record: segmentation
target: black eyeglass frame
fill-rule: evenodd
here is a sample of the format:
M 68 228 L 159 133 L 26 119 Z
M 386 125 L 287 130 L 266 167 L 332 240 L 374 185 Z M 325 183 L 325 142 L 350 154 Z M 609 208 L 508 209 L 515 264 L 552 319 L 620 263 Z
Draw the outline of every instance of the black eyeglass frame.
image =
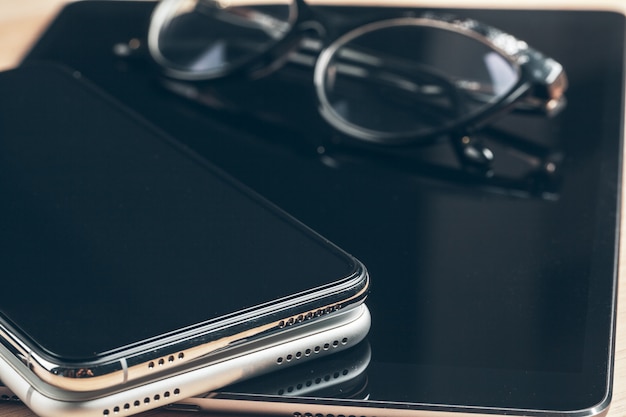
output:
M 344 133 L 368 142 L 380 145 L 397 146 L 410 145 L 422 139 L 439 136 L 448 132 L 461 132 L 465 135 L 482 127 L 496 116 L 515 106 L 521 106 L 524 110 L 550 116 L 557 113 L 565 104 L 564 92 L 567 88 L 567 78 L 562 66 L 554 60 L 529 47 L 526 43 L 499 30 L 471 19 L 458 18 L 453 16 L 427 12 L 420 15 L 388 19 L 363 25 L 339 37 L 322 51 L 315 66 L 314 81 L 322 115 L 333 126 Z M 478 111 L 459 118 L 454 122 L 419 134 L 411 132 L 388 134 L 368 131 L 355 125 L 351 125 L 334 114 L 334 109 L 327 100 L 324 90 L 324 71 L 335 53 L 344 44 L 368 31 L 399 25 L 410 25 L 429 26 L 454 31 L 473 38 L 484 43 L 504 57 L 518 70 L 519 80 L 509 91 Z
M 360 26 L 341 34 L 321 49 L 315 64 L 313 81 L 319 103 L 320 113 L 331 126 L 348 136 L 371 144 L 389 146 L 403 146 L 421 143 L 431 138 L 452 132 L 468 135 L 479 129 L 496 116 L 514 108 L 550 116 L 557 113 L 565 104 L 564 94 L 568 83 L 564 69 L 559 63 L 530 47 L 524 42 L 502 31 L 472 19 L 430 12 L 400 17 L 381 19 Z M 510 90 L 476 112 L 460 117 L 453 122 L 423 132 L 385 132 L 373 131 L 350 123 L 337 115 L 327 99 L 324 89 L 324 72 L 337 50 L 347 42 L 368 32 L 396 25 L 412 25 L 427 26 L 450 31 L 472 38 L 486 45 L 508 60 L 511 65 L 518 70 L 519 80 Z M 233 67 L 209 72 L 188 71 L 171 65 L 158 51 L 158 34 L 172 8 L 179 0 L 162 0 L 153 13 L 148 36 L 148 48 L 153 59 L 162 69 L 165 76 L 176 80 L 189 82 L 232 79 L 241 77 L 258 78 L 280 66 L 286 61 L 289 53 L 294 51 L 309 31 L 314 30 L 319 33 L 329 33 L 328 28 L 304 0 L 294 0 L 291 4 L 289 21 L 290 29 L 285 35 L 259 54 L 242 61 Z

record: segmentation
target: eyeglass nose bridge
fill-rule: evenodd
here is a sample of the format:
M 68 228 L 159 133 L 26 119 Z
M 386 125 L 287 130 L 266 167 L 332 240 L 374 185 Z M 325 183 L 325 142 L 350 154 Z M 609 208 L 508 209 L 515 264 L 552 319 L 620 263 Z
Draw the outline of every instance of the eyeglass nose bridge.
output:
M 295 18 L 292 24 L 291 28 L 281 41 L 278 42 L 264 54 L 254 61 L 253 65 L 249 65 L 240 69 L 236 75 L 246 74 L 251 79 L 257 79 L 262 78 L 281 68 L 286 62 L 290 61 L 290 54 L 298 49 L 302 41 L 314 34 L 313 38 L 320 39 L 324 39 L 328 33 L 327 27 L 304 0 L 292 0 L 295 5 Z

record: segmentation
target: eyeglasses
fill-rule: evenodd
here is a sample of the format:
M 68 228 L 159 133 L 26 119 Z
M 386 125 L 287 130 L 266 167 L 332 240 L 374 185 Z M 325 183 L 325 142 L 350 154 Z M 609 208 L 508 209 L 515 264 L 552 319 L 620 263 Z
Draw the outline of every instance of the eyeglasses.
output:
M 429 143 L 444 134 L 452 134 L 462 160 L 469 165 L 488 165 L 493 158 L 492 152 L 472 139 L 470 135 L 499 115 L 513 109 L 553 116 L 564 106 L 567 78 L 561 65 L 512 36 L 474 20 L 434 13 L 417 14 L 371 21 L 334 36 L 332 24 L 323 24 L 303 0 L 162 0 L 154 11 L 148 35 L 149 53 L 169 78 L 189 82 L 261 77 L 288 61 L 313 66 L 313 81 L 322 117 L 334 128 L 358 142 L 381 147 L 396 147 Z M 327 44 L 315 39 L 311 32 L 333 40 Z M 306 51 L 315 53 L 315 62 L 310 61 Z

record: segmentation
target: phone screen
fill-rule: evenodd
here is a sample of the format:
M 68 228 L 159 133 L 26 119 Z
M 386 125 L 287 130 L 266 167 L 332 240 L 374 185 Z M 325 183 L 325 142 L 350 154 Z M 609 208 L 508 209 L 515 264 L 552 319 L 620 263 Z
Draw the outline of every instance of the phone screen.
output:
M 84 359 L 246 309 L 341 281 L 354 273 L 356 266 L 353 259 L 183 148 L 166 139 L 62 71 L 35 67 L 1 75 L 0 84 L 0 190 L 3 197 L 0 206 L 0 274 L 14 286 L 0 295 L 1 315 L 51 354 L 67 360 Z

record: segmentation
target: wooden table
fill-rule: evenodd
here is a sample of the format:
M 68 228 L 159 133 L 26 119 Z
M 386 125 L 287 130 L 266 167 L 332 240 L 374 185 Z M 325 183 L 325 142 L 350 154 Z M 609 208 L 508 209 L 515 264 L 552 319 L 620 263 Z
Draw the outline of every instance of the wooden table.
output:
M 38 37 L 47 24 L 68 0 L 0 0 L 0 70 L 5 70 L 17 65 L 21 57 Z M 383 0 L 386 5 L 396 4 L 413 5 L 419 3 L 420 7 L 436 6 L 445 7 L 484 7 L 505 8 L 521 7 L 529 9 L 537 8 L 590 9 L 617 10 L 626 14 L 626 0 L 519 0 L 515 1 L 491 0 Z M 615 372 L 613 400 L 607 417 L 626 417 L 626 291 L 621 291 L 619 295 L 618 306 Z M 0 404 L 0 417 L 34 417 L 34 414 L 21 404 Z M 626 274 L 624 268 L 626 257 L 625 245 L 622 241 L 620 253 L 620 286 L 626 289 Z M 347 3 L 372 4 L 381 3 L 381 0 L 309 0 L 310 3 Z M 165 417 L 169 414 L 161 410 L 155 410 L 140 415 Z M 626 236 L 624 224 L 621 226 L 621 235 Z M 626 213 L 623 208 L 622 217 Z

